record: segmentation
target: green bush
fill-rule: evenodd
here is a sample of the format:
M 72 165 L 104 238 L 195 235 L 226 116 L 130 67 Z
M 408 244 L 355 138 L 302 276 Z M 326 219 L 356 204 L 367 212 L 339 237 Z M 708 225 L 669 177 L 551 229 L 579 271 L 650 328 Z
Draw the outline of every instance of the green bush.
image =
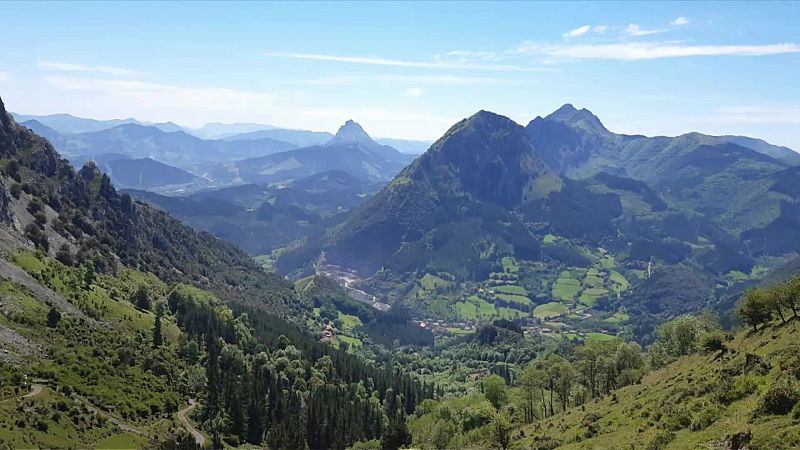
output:
M 649 442 L 646 448 L 648 450 L 661 450 L 665 448 L 675 437 L 675 433 L 668 431 L 661 431 Z
M 785 415 L 792 411 L 795 406 L 800 402 L 800 389 L 798 382 L 787 377 L 783 377 L 774 384 L 772 386 L 764 396 L 759 411 L 760 414 L 770 414 Z
M 724 404 L 728 404 L 741 399 L 755 392 L 757 388 L 757 382 L 752 375 L 743 375 L 736 377 L 718 377 L 717 382 L 713 390 L 713 398 L 720 403 Z
M 720 417 L 720 409 L 714 405 L 709 405 L 694 415 L 690 427 L 692 431 L 699 431 L 706 428 L 715 422 Z

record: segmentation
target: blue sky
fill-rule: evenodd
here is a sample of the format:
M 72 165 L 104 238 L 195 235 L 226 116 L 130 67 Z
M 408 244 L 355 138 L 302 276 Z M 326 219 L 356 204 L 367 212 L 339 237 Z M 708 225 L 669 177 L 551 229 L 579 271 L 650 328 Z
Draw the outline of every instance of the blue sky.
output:
M 484 108 L 507 116 L 522 124 L 567 102 L 594 111 L 613 132 L 673 135 L 695 130 L 715 134 L 746 134 L 800 149 L 800 35 L 797 31 L 800 3 L 609 3 L 411 3 L 154 3 L 45 3 L 0 3 L 0 94 L 11 111 L 40 114 L 64 112 L 101 119 L 130 117 L 198 126 L 211 121 L 268 123 L 280 126 L 333 131 L 348 118 L 356 119 L 374 136 L 434 140 L 456 121 Z

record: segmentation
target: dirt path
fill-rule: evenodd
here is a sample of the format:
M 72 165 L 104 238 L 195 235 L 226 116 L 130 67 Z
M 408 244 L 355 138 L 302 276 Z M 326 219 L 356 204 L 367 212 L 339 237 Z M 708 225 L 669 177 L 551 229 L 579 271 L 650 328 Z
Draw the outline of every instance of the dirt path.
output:
M 28 393 L 20 397 L 21 398 L 29 398 L 34 397 L 40 394 L 43 390 L 43 386 L 38 384 L 33 384 L 31 387 L 31 391 Z
M 177 412 L 177 418 L 192 435 L 194 438 L 197 445 L 201 447 L 204 447 L 206 440 L 205 436 L 198 430 L 193 426 L 187 416 L 193 412 L 197 405 L 193 400 L 190 400 L 190 404 L 185 408 Z
M 16 397 L 0 401 L 0 403 L 8 403 L 18 399 L 32 398 L 42 393 L 44 386 L 37 384 L 33 384 L 30 391 L 23 395 Z
M 149 438 L 150 434 L 140 429 L 129 424 L 121 419 L 102 409 L 96 406 L 83 396 L 75 395 L 75 397 L 83 401 L 88 410 L 101 416 L 118 427 L 122 431 L 137 434 Z

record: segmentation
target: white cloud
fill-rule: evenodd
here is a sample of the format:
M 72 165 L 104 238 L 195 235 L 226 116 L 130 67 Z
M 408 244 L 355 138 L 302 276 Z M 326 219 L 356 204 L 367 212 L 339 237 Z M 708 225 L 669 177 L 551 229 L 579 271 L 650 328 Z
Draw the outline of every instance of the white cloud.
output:
M 546 68 L 511 65 L 439 61 L 416 61 L 392 59 L 375 57 L 350 56 L 321 54 L 293 53 L 276 53 L 270 52 L 263 55 L 269 57 L 335 62 L 370 65 L 404 67 L 432 69 L 450 69 L 496 71 L 539 72 L 553 70 Z
M 325 77 L 316 79 L 304 80 L 298 81 L 303 84 L 314 85 L 338 85 L 371 84 L 411 83 L 420 84 L 450 84 L 454 85 L 481 84 L 496 84 L 511 83 L 516 81 L 507 78 L 475 77 L 451 75 L 403 75 L 378 74 L 374 75 L 349 75 Z
M 0 71 L 0 83 L 10 81 L 12 78 L 10 73 L 8 72 Z
M 37 67 L 48 70 L 66 72 L 73 72 L 96 73 L 117 76 L 133 76 L 142 75 L 143 73 L 139 71 L 111 66 L 89 66 L 78 64 L 68 63 L 53 61 L 37 61 Z
M 407 97 L 413 98 L 417 98 L 421 96 L 424 92 L 424 90 L 418 87 L 413 87 L 407 89 L 404 94 Z
M 572 38 L 584 35 L 591 31 L 592 27 L 589 25 L 586 25 L 573 29 L 562 34 L 562 36 L 566 39 Z
M 669 30 L 665 29 L 646 29 L 637 24 L 628 24 L 624 30 L 625 34 L 635 37 L 645 36 L 663 33 Z
M 672 26 L 682 26 L 686 25 L 690 22 L 689 21 L 686 17 L 680 16 L 674 20 L 670 22 L 671 27 Z
M 566 40 L 577 37 L 587 35 L 585 34 L 592 33 L 603 34 L 609 29 L 608 25 L 603 24 L 593 26 L 589 25 L 585 25 L 568 31 L 562 34 L 563 38 Z
M 634 60 L 702 56 L 759 56 L 795 53 L 800 53 L 800 45 L 795 43 L 785 43 L 761 45 L 688 45 L 677 43 L 655 43 L 633 42 L 617 44 L 556 45 L 542 45 L 526 42 L 516 50 L 519 54 L 542 55 L 559 58 L 586 59 Z

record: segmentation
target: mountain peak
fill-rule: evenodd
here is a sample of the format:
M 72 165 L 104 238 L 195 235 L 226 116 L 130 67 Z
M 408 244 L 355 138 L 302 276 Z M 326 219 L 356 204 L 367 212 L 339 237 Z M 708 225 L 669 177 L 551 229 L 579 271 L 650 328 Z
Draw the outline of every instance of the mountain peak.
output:
M 345 122 L 339 129 L 336 134 L 326 145 L 348 145 L 357 144 L 371 146 L 377 145 L 358 123 L 350 119 Z
M 598 117 L 587 109 L 583 108 L 579 110 L 575 108 L 571 103 L 566 103 L 544 119 L 560 122 L 570 126 L 584 129 L 588 131 L 608 132 Z

